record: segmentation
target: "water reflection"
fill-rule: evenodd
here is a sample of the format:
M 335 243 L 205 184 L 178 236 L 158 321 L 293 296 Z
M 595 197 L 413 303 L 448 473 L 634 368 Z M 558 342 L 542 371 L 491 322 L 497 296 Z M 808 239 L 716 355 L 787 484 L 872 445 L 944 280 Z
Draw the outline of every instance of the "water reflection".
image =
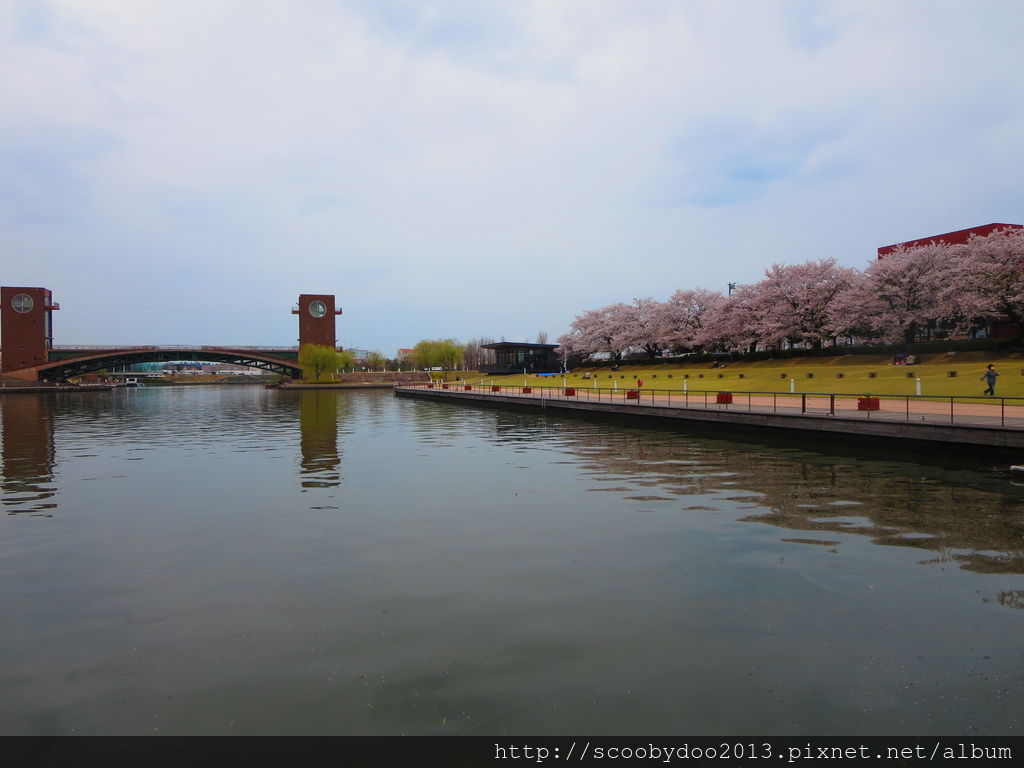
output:
M 1010 483 L 1005 474 L 981 471 L 948 461 L 929 463 L 837 455 L 789 447 L 783 442 L 768 444 L 718 440 L 659 430 L 641 430 L 523 414 L 500 412 L 492 414 L 490 439 L 525 449 L 551 448 L 550 440 L 539 440 L 541 433 L 557 436 L 557 443 L 581 461 L 581 467 L 590 473 L 589 493 L 613 494 L 650 511 L 673 508 L 682 513 L 736 510 L 738 521 L 765 524 L 804 534 L 780 536 L 782 541 L 819 547 L 836 553 L 846 539 L 836 534 L 856 534 L 878 545 L 916 548 L 926 555 L 919 562 L 926 565 L 953 565 L 980 573 L 1024 574 L 1024 491 Z M 426 432 L 456 415 L 437 408 L 424 425 Z M 1001 596 L 1000 604 L 1021 608 L 1023 592 Z
M 57 504 L 52 500 L 56 493 L 53 483 L 54 461 L 54 419 L 50 400 L 30 395 L 7 395 L 0 398 L 0 416 L 2 420 L 2 477 L 0 483 L 2 490 L 2 502 L 9 515 L 24 514 L 49 516 Z
M 1024 591 L 1019 573 L 1021 494 L 1001 476 L 954 465 L 764 441 L 756 442 L 394 398 L 387 392 L 298 392 L 211 388 L 117 391 L 102 396 L 26 398 L 42 410 L 26 420 L 4 413 L 4 503 L 29 487 L 57 493 L 62 520 L 2 515 L 0 614 L 6 622 L 0 650 L 0 721 L 14 734 L 331 734 L 756 733 L 1003 733 L 1020 731 L 1024 683 L 1019 633 Z
M 309 391 L 300 393 L 299 414 L 302 488 L 318 488 L 340 486 L 341 477 L 338 468 L 340 464 L 338 441 L 339 393 L 334 391 Z

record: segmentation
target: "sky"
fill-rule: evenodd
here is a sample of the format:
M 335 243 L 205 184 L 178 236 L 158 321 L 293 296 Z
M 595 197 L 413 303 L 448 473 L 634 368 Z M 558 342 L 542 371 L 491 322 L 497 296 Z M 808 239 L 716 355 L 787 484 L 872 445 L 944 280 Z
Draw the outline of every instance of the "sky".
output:
M 992 222 L 1024 223 L 1024 4 L 1016 0 L 658 1 L 555 0 L 418 2 L 411 0 L 0 0 L 0 285 L 49 287 L 62 308 L 53 318 L 56 344 L 296 344 L 297 324 L 290 311 L 300 293 L 333 293 L 345 313 L 338 319 L 338 343 L 391 355 L 426 338 L 556 339 L 581 311 L 636 298 L 665 299 L 678 289 L 756 282 L 770 265 L 833 257 L 846 266 L 865 268 L 882 245 Z

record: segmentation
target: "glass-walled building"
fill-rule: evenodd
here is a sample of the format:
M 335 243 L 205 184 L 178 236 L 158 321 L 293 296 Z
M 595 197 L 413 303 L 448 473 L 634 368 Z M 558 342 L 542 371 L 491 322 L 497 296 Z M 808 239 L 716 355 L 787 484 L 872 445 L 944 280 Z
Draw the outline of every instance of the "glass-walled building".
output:
M 509 342 L 499 342 L 481 345 L 483 349 L 494 350 L 496 362 L 492 365 L 485 365 L 480 367 L 481 372 L 492 374 L 531 373 L 551 373 L 560 371 L 560 365 L 554 352 L 558 345 Z

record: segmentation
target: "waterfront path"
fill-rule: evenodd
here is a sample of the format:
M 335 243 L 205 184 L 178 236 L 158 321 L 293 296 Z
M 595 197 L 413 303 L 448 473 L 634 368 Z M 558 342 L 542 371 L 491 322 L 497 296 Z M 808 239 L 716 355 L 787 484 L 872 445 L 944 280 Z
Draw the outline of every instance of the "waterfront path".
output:
M 917 439 L 1024 447 L 1024 398 L 881 396 L 817 393 L 687 391 L 660 389 L 569 388 L 545 386 L 510 386 L 468 385 L 456 383 L 396 387 L 396 393 L 498 402 L 623 414 L 632 411 L 638 415 L 813 430 L 907 437 Z

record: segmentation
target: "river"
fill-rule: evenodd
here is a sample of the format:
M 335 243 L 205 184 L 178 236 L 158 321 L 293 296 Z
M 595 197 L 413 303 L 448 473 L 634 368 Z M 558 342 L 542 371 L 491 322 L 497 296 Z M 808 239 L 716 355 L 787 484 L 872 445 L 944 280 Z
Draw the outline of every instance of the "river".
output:
M 2 544 L 0 548 L 0 733 L 9 734 L 378 734 L 833 735 L 1020 734 L 1024 700 L 1024 489 L 971 449 L 889 450 L 679 432 L 393 397 L 389 391 L 285 392 L 252 387 L 195 386 L 75 394 L 2 396 Z

